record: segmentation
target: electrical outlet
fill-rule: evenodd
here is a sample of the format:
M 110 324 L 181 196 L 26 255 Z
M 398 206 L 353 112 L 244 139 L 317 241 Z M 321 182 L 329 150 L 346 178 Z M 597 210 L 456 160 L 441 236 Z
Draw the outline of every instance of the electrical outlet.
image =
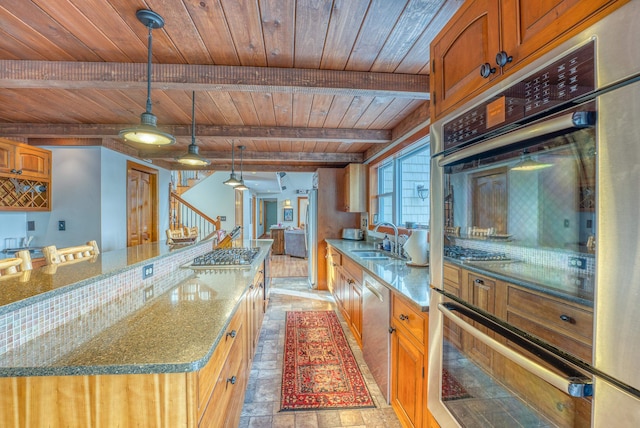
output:
M 571 268 L 586 269 L 587 265 L 587 263 L 586 258 L 578 257 L 569 257 L 568 260 L 569 267 Z
M 363 228 L 367 228 L 367 226 L 368 220 L 366 216 L 363 216 L 361 220 L 361 227 Z
M 154 266 L 155 265 L 151 264 L 143 267 L 142 277 L 143 280 L 151 277 L 154 273 Z
M 154 291 L 153 286 L 149 286 L 144 289 L 144 300 L 145 302 L 154 297 Z
M 35 221 L 27 221 L 27 231 L 35 231 Z
M 220 221 L 226 221 L 226 216 L 220 216 Z
M 58 223 L 58 230 L 61 231 L 65 231 L 66 229 L 66 222 L 64 220 L 60 220 Z

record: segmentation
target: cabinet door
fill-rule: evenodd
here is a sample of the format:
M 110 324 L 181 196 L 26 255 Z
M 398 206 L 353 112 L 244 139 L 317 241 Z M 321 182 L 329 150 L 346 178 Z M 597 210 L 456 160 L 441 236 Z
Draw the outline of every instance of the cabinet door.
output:
M 16 158 L 16 169 L 22 171 L 22 176 L 28 177 L 49 179 L 51 157 L 51 153 L 42 149 L 20 146 L 17 151 Z
M 344 181 L 344 211 L 349 212 L 366 212 L 366 166 L 362 164 L 350 164 L 345 167 Z
M 431 44 L 432 72 L 431 77 L 432 113 L 432 122 L 454 107 L 458 103 L 476 93 L 500 73 L 499 67 L 487 78 L 481 76 L 480 67 L 486 63 L 495 68 L 495 58 L 500 49 L 499 19 L 498 2 L 494 0 L 475 0 L 465 2 L 463 5 Z
M 15 145 L 13 144 L 0 141 L 0 173 L 11 173 L 11 170 L 15 168 Z
M 495 306 L 496 282 L 486 277 L 468 273 L 468 287 L 470 302 L 475 306 L 487 312 L 495 314 L 496 307 Z M 493 364 L 493 357 L 494 353 L 483 343 L 469 335 L 465 335 L 465 341 L 464 347 L 467 352 L 473 356 L 475 360 L 490 370 Z M 494 336 L 486 327 L 474 322 L 474 326 L 479 330 L 488 335 Z
M 352 282 L 350 290 L 350 307 L 351 315 L 350 313 L 352 329 L 355 337 L 358 343 L 361 344 L 362 340 L 362 285 L 357 282 Z
M 391 325 L 396 329 L 392 337 L 391 376 L 391 403 L 396 413 L 403 422 L 403 426 L 421 427 L 423 411 L 426 407 L 423 395 L 424 355 L 421 351 L 402 330 L 402 326 L 398 326 L 394 319 Z
M 581 29 L 602 18 L 605 14 L 627 1 L 603 0 L 592 0 L 588 1 L 572 0 L 501 0 L 501 15 L 502 49 L 509 55 L 513 56 L 513 61 L 505 66 L 505 70 L 511 68 L 533 53 L 541 49 L 550 50 L 554 41 L 558 43 L 564 38 L 576 33 Z

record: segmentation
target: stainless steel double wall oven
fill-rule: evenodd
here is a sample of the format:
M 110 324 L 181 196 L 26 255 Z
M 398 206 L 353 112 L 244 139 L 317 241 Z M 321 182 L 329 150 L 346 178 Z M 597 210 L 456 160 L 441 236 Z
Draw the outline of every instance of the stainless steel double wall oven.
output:
M 432 230 L 445 230 L 442 236 L 431 235 L 431 296 L 428 407 L 441 426 L 640 426 L 640 370 L 637 365 L 640 348 L 640 323 L 636 314 L 640 307 L 640 50 L 634 24 L 640 20 L 640 2 L 632 1 L 600 22 L 508 78 L 489 91 L 432 125 Z

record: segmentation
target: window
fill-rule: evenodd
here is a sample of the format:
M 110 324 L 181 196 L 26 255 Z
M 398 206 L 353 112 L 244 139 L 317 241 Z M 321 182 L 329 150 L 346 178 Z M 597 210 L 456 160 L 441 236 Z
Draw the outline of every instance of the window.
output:
M 416 227 L 421 226 L 426 227 L 429 223 L 429 186 L 430 158 L 429 145 L 424 145 L 419 148 L 385 161 L 375 168 L 377 178 L 375 182 L 377 187 L 372 193 L 375 203 L 374 214 L 372 219 L 373 223 L 384 221 L 391 222 L 397 225 Z

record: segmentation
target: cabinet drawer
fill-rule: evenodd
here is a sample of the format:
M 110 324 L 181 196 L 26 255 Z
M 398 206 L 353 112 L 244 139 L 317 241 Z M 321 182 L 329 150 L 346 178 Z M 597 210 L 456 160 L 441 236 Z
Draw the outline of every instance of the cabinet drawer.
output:
M 411 306 L 400 297 L 393 293 L 392 306 L 392 317 L 396 322 L 397 325 L 403 328 L 421 344 L 424 344 L 425 329 L 425 318 L 421 312 Z
M 216 380 L 214 389 L 203 413 L 199 426 L 204 427 L 217 427 L 236 426 L 229 423 L 239 416 L 231 413 L 229 409 L 235 407 L 233 402 L 235 398 L 240 399 L 245 385 L 245 373 L 244 368 L 246 365 L 244 358 L 242 340 L 235 340 Z M 240 334 L 235 338 L 237 339 L 243 334 Z
M 444 263 L 444 281 L 451 283 L 452 285 L 456 285 L 459 289 L 461 282 L 461 268 L 451 265 L 447 263 Z
M 508 311 L 516 313 L 526 318 L 543 325 L 551 329 L 557 329 L 572 337 L 590 344 L 592 340 L 593 322 L 593 314 L 589 311 L 569 304 L 559 300 L 552 299 L 517 288 L 510 286 L 508 290 Z
M 362 268 L 355 262 L 348 258 L 344 258 L 343 263 L 347 277 L 351 277 L 356 282 L 361 284 L 363 281 L 363 277 Z
M 334 266 L 342 266 L 342 254 L 337 251 L 331 247 L 327 247 L 327 257 L 328 261 L 334 264 Z
M 233 345 L 237 343 L 241 345 L 244 339 L 241 334 L 243 323 L 244 314 L 243 305 L 241 305 L 232 319 L 228 327 L 225 331 L 225 335 L 221 339 L 213 353 L 209 361 L 198 373 L 198 409 L 203 410 L 211 395 L 217 379 Z

